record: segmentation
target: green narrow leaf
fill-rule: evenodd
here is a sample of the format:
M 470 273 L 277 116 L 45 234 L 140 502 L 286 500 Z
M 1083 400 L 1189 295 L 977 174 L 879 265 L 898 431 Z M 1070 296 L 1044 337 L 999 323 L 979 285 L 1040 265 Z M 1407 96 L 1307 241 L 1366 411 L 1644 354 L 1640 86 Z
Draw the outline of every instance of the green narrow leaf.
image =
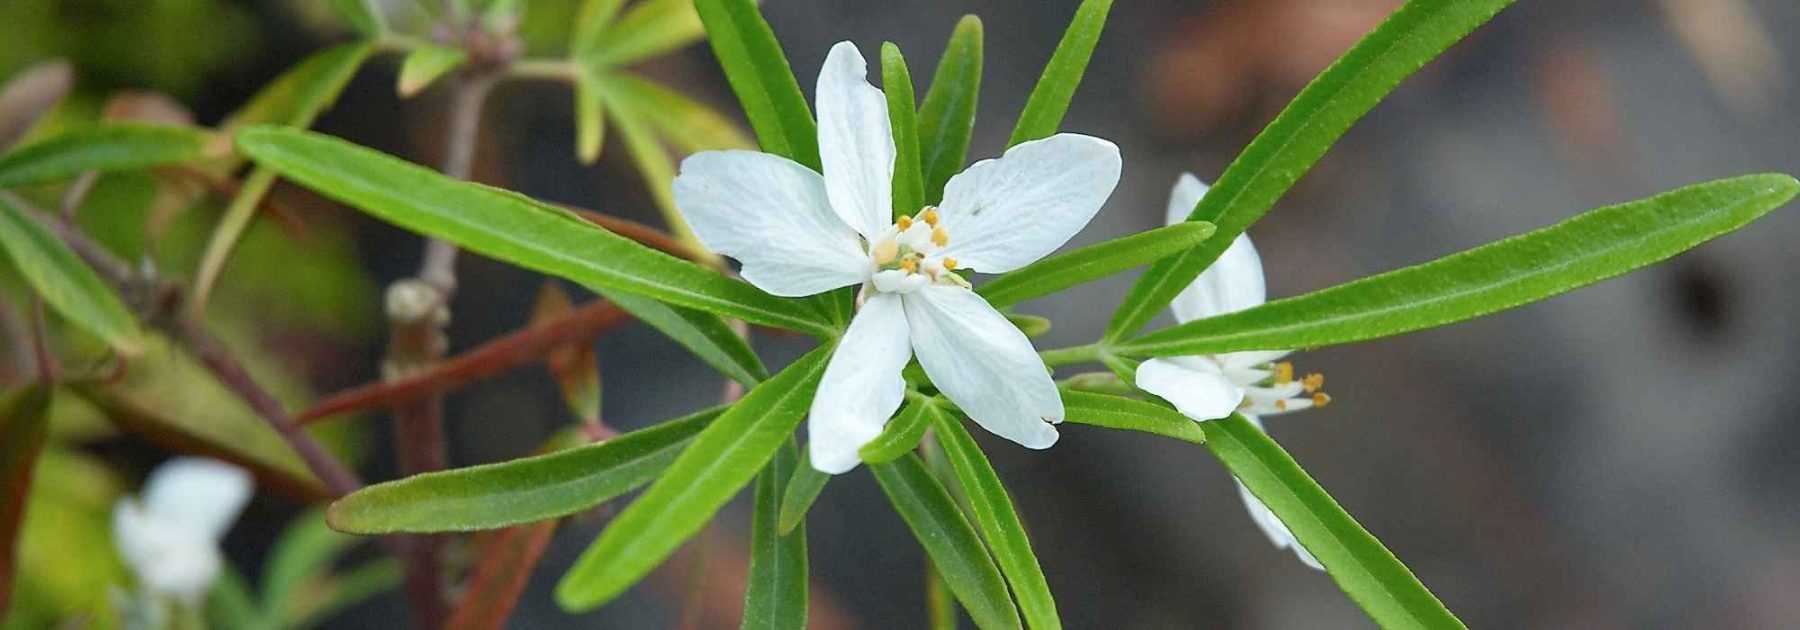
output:
M 268 606 L 281 608 L 298 599 L 301 587 L 328 574 L 333 564 L 343 552 L 359 540 L 355 537 L 332 530 L 327 524 L 322 511 L 310 509 L 294 519 L 275 542 L 265 568 L 262 583 L 262 600 Z
M 798 527 L 826 484 L 834 476 L 818 470 L 812 466 L 806 451 L 802 450 L 799 457 L 799 463 L 794 469 L 792 476 L 788 481 L 781 502 L 778 521 L 778 533 L 784 537 Z
M 1115 429 L 1137 431 L 1173 438 L 1198 444 L 1206 440 L 1197 423 L 1176 411 L 1160 404 L 1114 395 L 1061 389 L 1067 422 Z
M 668 467 L 687 443 L 725 410 L 721 406 L 595 444 L 506 462 L 428 473 L 370 486 L 335 501 L 326 515 L 333 529 L 361 534 L 464 531 L 492 529 L 574 514 L 648 483 Z
M 618 292 L 601 292 L 602 296 L 683 346 L 710 366 L 745 386 L 753 386 L 769 376 L 766 368 L 745 339 L 741 337 L 723 320 L 715 315 L 690 309 L 666 305 L 651 299 Z
M 976 291 L 997 308 L 1057 292 L 1070 287 L 1100 279 L 1128 269 L 1153 262 L 1203 243 L 1214 234 L 1214 226 L 1205 222 L 1188 222 L 1154 229 L 1129 236 L 1084 247 L 1039 261 L 1000 276 L 983 284 Z
M 753 0 L 694 0 L 694 6 L 703 22 L 710 43 L 757 136 L 763 151 L 792 159 L 815 170 L 820 170 L 815 121 L 778 41 Z
M 637 294 L 683 306 L 727 315 L 754 323 L 824 335 L 836 330 L 803 302 L 777 298 L 751 286 L 649 248 L 595 226 L 566 211 L 511 192 L 457 180 L 382 153 L 327 136 L 294 129 L 259 127 L 238 134 L 239 146 L 259 162 L 298 183 L 409 230 L 450 241 L 466 249 L 541 272 L 566 278 L 591 287 Z
M 283 627 L 299 630 L 315 627 L 323 620 L 331 617 L 344 609 L 396 588 L 402 582 L 403 568 L 396 558 L 381 558 L 368 561 L 336 575 L 324 582 L 316 595 L 319 600 L 294 618 L 288 619 Z
M 624 65 L 666 53 L 693 43 L 702 37 L 705 32 L 692 0 L 642 0 L 620 15 L 617 21 L 606 28 L 600 38 L 583 57 L 596 64 L 610 66 Z
M 964 166 L 975 118 L 983 64 L 983 28 L 981 19 L 968 14 L 959 21 L 935 70 L 931 85 L 918 112 L 918 140 L 926 204 L 934 204 L 941 200 L 946 182 Z
M 1791 200 L 1800 190 L 1800 183 L 1783 174 L 1745 176 L 1689 186 L 1642 200 L 1592 210 L 1557 224 L 1425 263 L 1219 317 L 1199 320 L 1156 332 L 1114 348 L 1123 355 L 1148 356 L 1207 354 L 1250 349 L 1310 348 L 1372 339 L 1453 323 L 1536 301 L 1636 269 L 1672 256 L 1745 225 Z
M 677 172 L 676 165 L 661 140 L 655 134 L 647 108 L 654 104 L 639 102 L 613 88 L 616 76 L 597 77 L 602 86 L 599 94 L 625 145 L 626 149 L 663 217 L 665 223 L 674 237 L 691 251 L 709 252 L 693 233 L 675 202 L 672 185 Z
M 779 449 L 774 459 L 758 477 L 750 538 L 751 555 L 741 627 L 745 629 L 772 630 L 802 630 L 806 627 L 808 589 L 806 536 L 803 526 L 788 532 L 778 531 L 778 514 L 789 476 L 800 468 L 811 468 L 800 460 L 791 443 Z
M 142 334 L 131 312 L 109 286 L 53 233 L 15 204 L 18 198 L 0 194 L 0 244 L 16 270 L 45 302 L 66 319 L 103 340 L 121 353 L 135 354 L 142 350 Z
M 924 183 L 921 169 L 918 124 L 913 80 L 900 49 L 893 42 L 884 42 L 881 49 L 882 86 L 886 96 L 893 138 L 896 146 L 896 157 L 892 185 L 893 206 L 896 216 L 916 212 L 924 206 Z
M 1353 124 L 1373 108 L 1403 80 L 1510 4 L 1514 0 L 1410 0 L 1309 84 L 1230 165 L 1190 214 L 1188 219 L 1209 221 L 1219 226 L 1215 237 L 1197 248 L 1153 265 L 1135 284 L 1110 321 L 1103 339 L 1110 342 L 1126 338 L 1146 324 L 1297 182 Z
M 1229 418 L 1199 423 L 1206 433 L 1208 449 L 1286 525 L 1300 543 L 1322 563 L 1338 586 L 1382 628 L 1461 628 L 1465 627 L 1396 557 L 1340 507 L 1283 449 L 1239 414 Z
M 1022 522 L 997 473 L 959 419 L 932 406 L 930 411 L 938 442 L 962 486 L 967 491 L 971 513 L 1011 589 L 1029 627 L 1038 630 L 1062 628 L 1054 600 Z
M 1081 81 L 1096 44 L 1104 28 L 1113 0 L 1085 0 L 1076 11 L 1064 35 L 1039 79 L 1018 119 L 1008 144 L 1009 147 L 1028 141 L 1044 138 L 1057 133 L 1075 91 Z
M 918 446 L 930 424 L 929 410 L 933 405 L 928 398 L 909 391 L 907 397 L 907 404 L 893 419 L 889 421 L 877 437 L 859 449 L 859 458 L 866 463 L 885 463 L 905 455 Z
M 1022 627 L 1017 612 L 1008 594 L 1006 584 L 973 528 L 958 509 L 950 494 L 928 471 L 916 455 L 910 454 L 888 463 L 870 464 L 869 468 L 902 518 L 908 525 L 951 591 L 982 630 Z
M 220 127 L 223 132 L 231 133 L 248 126 L 260 124 L 283 124 L 307 128 L 325 108 L 334 102 L 361 65 L 375 49 L 372 44 L 359 42 L 335 46 L 315 54 L 291 68 L 265 86 L 241 108 L 229 116 Z
M 0 187 L 7 188 L 52 182 L 73 178 L 85 172 L 107 172 L 133 170 L 200 159 L 214 135 L 202 130 L 180 126 L 122 123 L 102 123 L 80 126 L 14 150 L 0 157 Z
M 555 598 L 566 611 L 587 610 L 608 602 L 639 580 L 694 534 L 786 444 L 807 410 L 833 346 L 825 345 L 806 355 L 751 391 L 698 436 L 643 495 L 615 518 L 557 585 Z
M 212 587 L 207 593 L 205 610 L 208 621 L 218 626 L 242 630 L 264 630 L 272 626 L 255 600 L 246 579 L 232 567 L 226 565 L 220 572 Z
M 331 5 L 341 17 L 345 19 L 353 28 L 363 35 L 369 37 L 379 37 L 386 29 L 382 15 L 368 0 L 330 0 Z
M 1014 313 L 1006 313 L 1005 315 L 1010 322 L 1028 337 L 1038 337 L 1052 330 L 1052 322 L 1048 318 L 1037 316 Z
M 711 150 L 736 149 L 749 149 L 755 146 L 738 125 L 710 107 L 657 83 L 626 73 L 609 75 L 609 87 L 619 92 L 620 97 L 637 103 L 647 121 L 671 144 L 680 151 L 690 153 Z
M 444 75 L 460 66 L 467 61 L 467 54 L 461 49 L 435 45 L 423 45 L 409 53 L 404 58 L 397 81 L 397 93 L 403 98 L 408 98 L 417 94 Z
M 604 142 L 605 127 L 604 104 L 601 94 L 602 88 L 590 72 L 584 70 L 577 72 L 574 90 L 577 137 L 577 157 L 582 164 L 594 164 L 600 157 Z
M 610 25 L 624 3 L 624 0 L 586 0 L 576 18 L 571 37 L 571 57 L 578 58 L 589 54 L 599 42 L 603 32 Z
M 34 385 L 10 395 L 0 405 L 0 618 L 4 615 L 14 591 L 21 532 L 29 490 L 32 486 L 32 477 L 39 453 L 48 434 L 48 413 L 50 402 L 50 390 L 44 386 Z

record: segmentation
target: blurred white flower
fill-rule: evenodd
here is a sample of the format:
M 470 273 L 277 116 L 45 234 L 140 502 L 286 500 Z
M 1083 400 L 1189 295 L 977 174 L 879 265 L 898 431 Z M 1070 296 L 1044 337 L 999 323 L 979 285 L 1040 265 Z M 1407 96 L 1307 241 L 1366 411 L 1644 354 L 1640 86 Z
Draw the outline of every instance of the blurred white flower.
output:
M 1292 352 L 1284 351 L 1255 351 L 1150 359 L 1139 366 L 1135 385 L 1173 404 L 1181 413 L 1199 422 L 1221 418 L 1236 412 L 1261 429 L 1263 416 L 1286 413 L 1327 404 L 1331 399 L 1321 391 L 1323 376 L 1315 373 L 1296 380 L 1291 363 L 1274 363 Z M 1247 235 L 1239 235 L 1229 248 L 1171 303 L 1171 307 L 1179 323 L 1243 310 L 1266 302 L 1266 287 L 1259 256 Z M 1292 548 L 1301 561 L 1316 569 L 1323 569 L 1316 559 L 1296 541 L 1286 526 L 1240 482 L 1238 488 L 1251 517 L 1278 548 Z M 1182 222 L 1204 194 L 1208 187 L 1192 174 L 1183 174 L 1174 187 L 1167 211 L 1169 224 Z
M 142 498 L 124 497 L 116 504 L 113 519 L 115 543 L 129 568 L 135 573 L 141 586 L 151 594 L 175 597 L 193 606 L 201 602 L 224 564 L 218 543 L 251 496 L 252 482 L 248 472 L 224 462 L 201 458 L 176 458 L 154 469 L 146 482 Z
M 817 83 L 818 140 L 824 175 L 780 156 L 748 151 L 704 152 L 685 159 L 674 185 L 675 201 L 703 245 L 741 261 L 743 278 L 765 291 L 778 296 L 806 296 L 849 285 L 862 285 L 862 304 L 827 367 L 810 412 L 810 462 L 821 471 L 840 474 L 859 464 L 858 448 L 875 438 L 904 397 L 901 370 L 915 354 L 935 385 L 977 423 L 996 434 L 1030 448 L 1051 447 L 1064 412 L 1056 387 L 1028 339 L 980 296 L 954 270 L 1000 273 L 1029 264 L 1057 249 L 1089 222 L 1117 184 L 1122 163 L 1116 145 L 1097 138 L 1065 133 L 1015 146 L 999 158 L 979 161 L 948 181 L 942 203 L 895 220 L 891 186 L 896 156 L 885 96 L 866 81 L 866 62 L 855 45 L 844 41 L 831 48 Z

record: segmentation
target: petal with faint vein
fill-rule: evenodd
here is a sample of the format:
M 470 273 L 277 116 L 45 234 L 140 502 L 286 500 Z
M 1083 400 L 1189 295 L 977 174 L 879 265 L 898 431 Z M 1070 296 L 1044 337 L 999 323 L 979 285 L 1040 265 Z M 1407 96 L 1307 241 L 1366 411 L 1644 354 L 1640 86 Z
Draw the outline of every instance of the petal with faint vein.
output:
M 866 61 L 854 44 L 846 41 L 837 44 L 829 52 L 817 82 L 816 101 L 820 155 L 831 206 L 843 220 L 871 241 L 887 230 L 891 216 L 891 185 L 896 157 L 896 148 L 892 135 L 885 95 L 867 82 Z
M 950 179 L 939 207 L 950 241 L 944 253 L 957 259 L 962 266 L 986 273 L 1001 273 L 1032 263 L 1063 245 L 1091 220 L 1115 188 L 1122 168 L 1118 147 L 1105 140 L 1077 134 L 1060 134 L 1044 139 L 1018 144 L 1000 157 L 978 162 Z
M 805 296 L 861 282 L 869 265 L 854 232 L 831 212 L 821 176 L 788 159 L 758 152 L 737 150 L 699 153 L 684 160 L 673 186 L 677 205 L 704 246 L 741 261 L 743 278 L 771 294 L 787 297 Z
M 883 427 L 903 401 L 905 387 L 901 371 L 911 356 L 908 321 L 899 294 L 876 294 L 870 298 L 854 318 L 827 366 L 809 414 L 809 452 L 812 465 L 820 471 L 835 474 L 847 472 L 860 463 L 859 449 L 880 435 Z
M 1059 436 L 1052 423 L 1060 423 L 1065 416 L 1061 398 L 1042 360 L 1037 355 L 1028 338 L 978 295 L 961 287 L 934 284 L 904 296 L 906 318 L 911 327 L 914 352 L 934 384 L 969 417 L 989 431 L 1027 447 L 1037 449 L 1049 448 Z

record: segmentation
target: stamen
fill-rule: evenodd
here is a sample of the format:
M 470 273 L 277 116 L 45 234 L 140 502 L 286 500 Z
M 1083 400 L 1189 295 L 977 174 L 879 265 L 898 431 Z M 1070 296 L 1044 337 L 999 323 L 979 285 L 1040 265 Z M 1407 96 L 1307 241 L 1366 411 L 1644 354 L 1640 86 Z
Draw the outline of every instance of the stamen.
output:
M 1281 362 L 1274 365 L 1273 383 L 1276 385 L 1284 385 L 1294 380 L 1294 373 L 1292 364 L 1289 362 Z
M 1323 407 L 1329 404 L 1332 400 L 1330 396 L 1322 392 L 1320 392 L 1313 395 L 1312 399 L 1316 407 Z
M 1302 380 L 1303 388 L 1305 392 L 1310 393 L 1316 392 L 1324 386 L 1324 376 L 1320 373 L 1313 373 L 1305 376 Z
M 900 269 L 908 273 L 917 273 L 918 263 L 917 259 L 911 258 L 900 260 L 899 265 Z
M 1275 408 L 1279 411 L 1287 411 L 1287 399 L 1277 399 L 1274 403 Z
M 947 271 L 953 270 L 957 268 L 957 262 L 955 258 L 951 257 L 944 257 L 941 262 L 943 268 Z
M 919 218 L 924 221 L 929 225 L 934 227 L 938 226 L 939 214 L 935 206 L 927 206 Z
M 947 232 L 943 227 L 939 226 L 940 227 L 934 227 L 931 237 L 933 243 L 940 247 L 946 247 L 948 240 L 948 236 Z
M 899 231 L 904 231 L 912 226 L 913 218 L 909 215 L 903 215 L 897 219 L 895 225 Z
M 899 251 L 899 244 L 894 240 L 890 239 L 883 241 L 876 245 L 872 253 L 874 261 L 878 266 L 885 266 L 891 263 L 898 257 Z

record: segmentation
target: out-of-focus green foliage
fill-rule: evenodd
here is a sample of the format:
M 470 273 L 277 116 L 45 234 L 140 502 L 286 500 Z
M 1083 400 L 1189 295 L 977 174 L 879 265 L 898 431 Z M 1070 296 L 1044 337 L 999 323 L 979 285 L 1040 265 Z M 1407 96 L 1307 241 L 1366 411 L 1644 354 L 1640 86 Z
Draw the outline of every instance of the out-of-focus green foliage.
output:
M 255 24 L 244 4 L 225 0 L 8 0 L 0 3 L 0 25 L 4 25 L 6 45 L 0 46 L 0 76 L 9 76 L 30 63 L 52 57 L 68 57 L 87 80 L 100 85 L 131 85 L 191 97 L 208 77 L 247 61 L 259 44 Z

